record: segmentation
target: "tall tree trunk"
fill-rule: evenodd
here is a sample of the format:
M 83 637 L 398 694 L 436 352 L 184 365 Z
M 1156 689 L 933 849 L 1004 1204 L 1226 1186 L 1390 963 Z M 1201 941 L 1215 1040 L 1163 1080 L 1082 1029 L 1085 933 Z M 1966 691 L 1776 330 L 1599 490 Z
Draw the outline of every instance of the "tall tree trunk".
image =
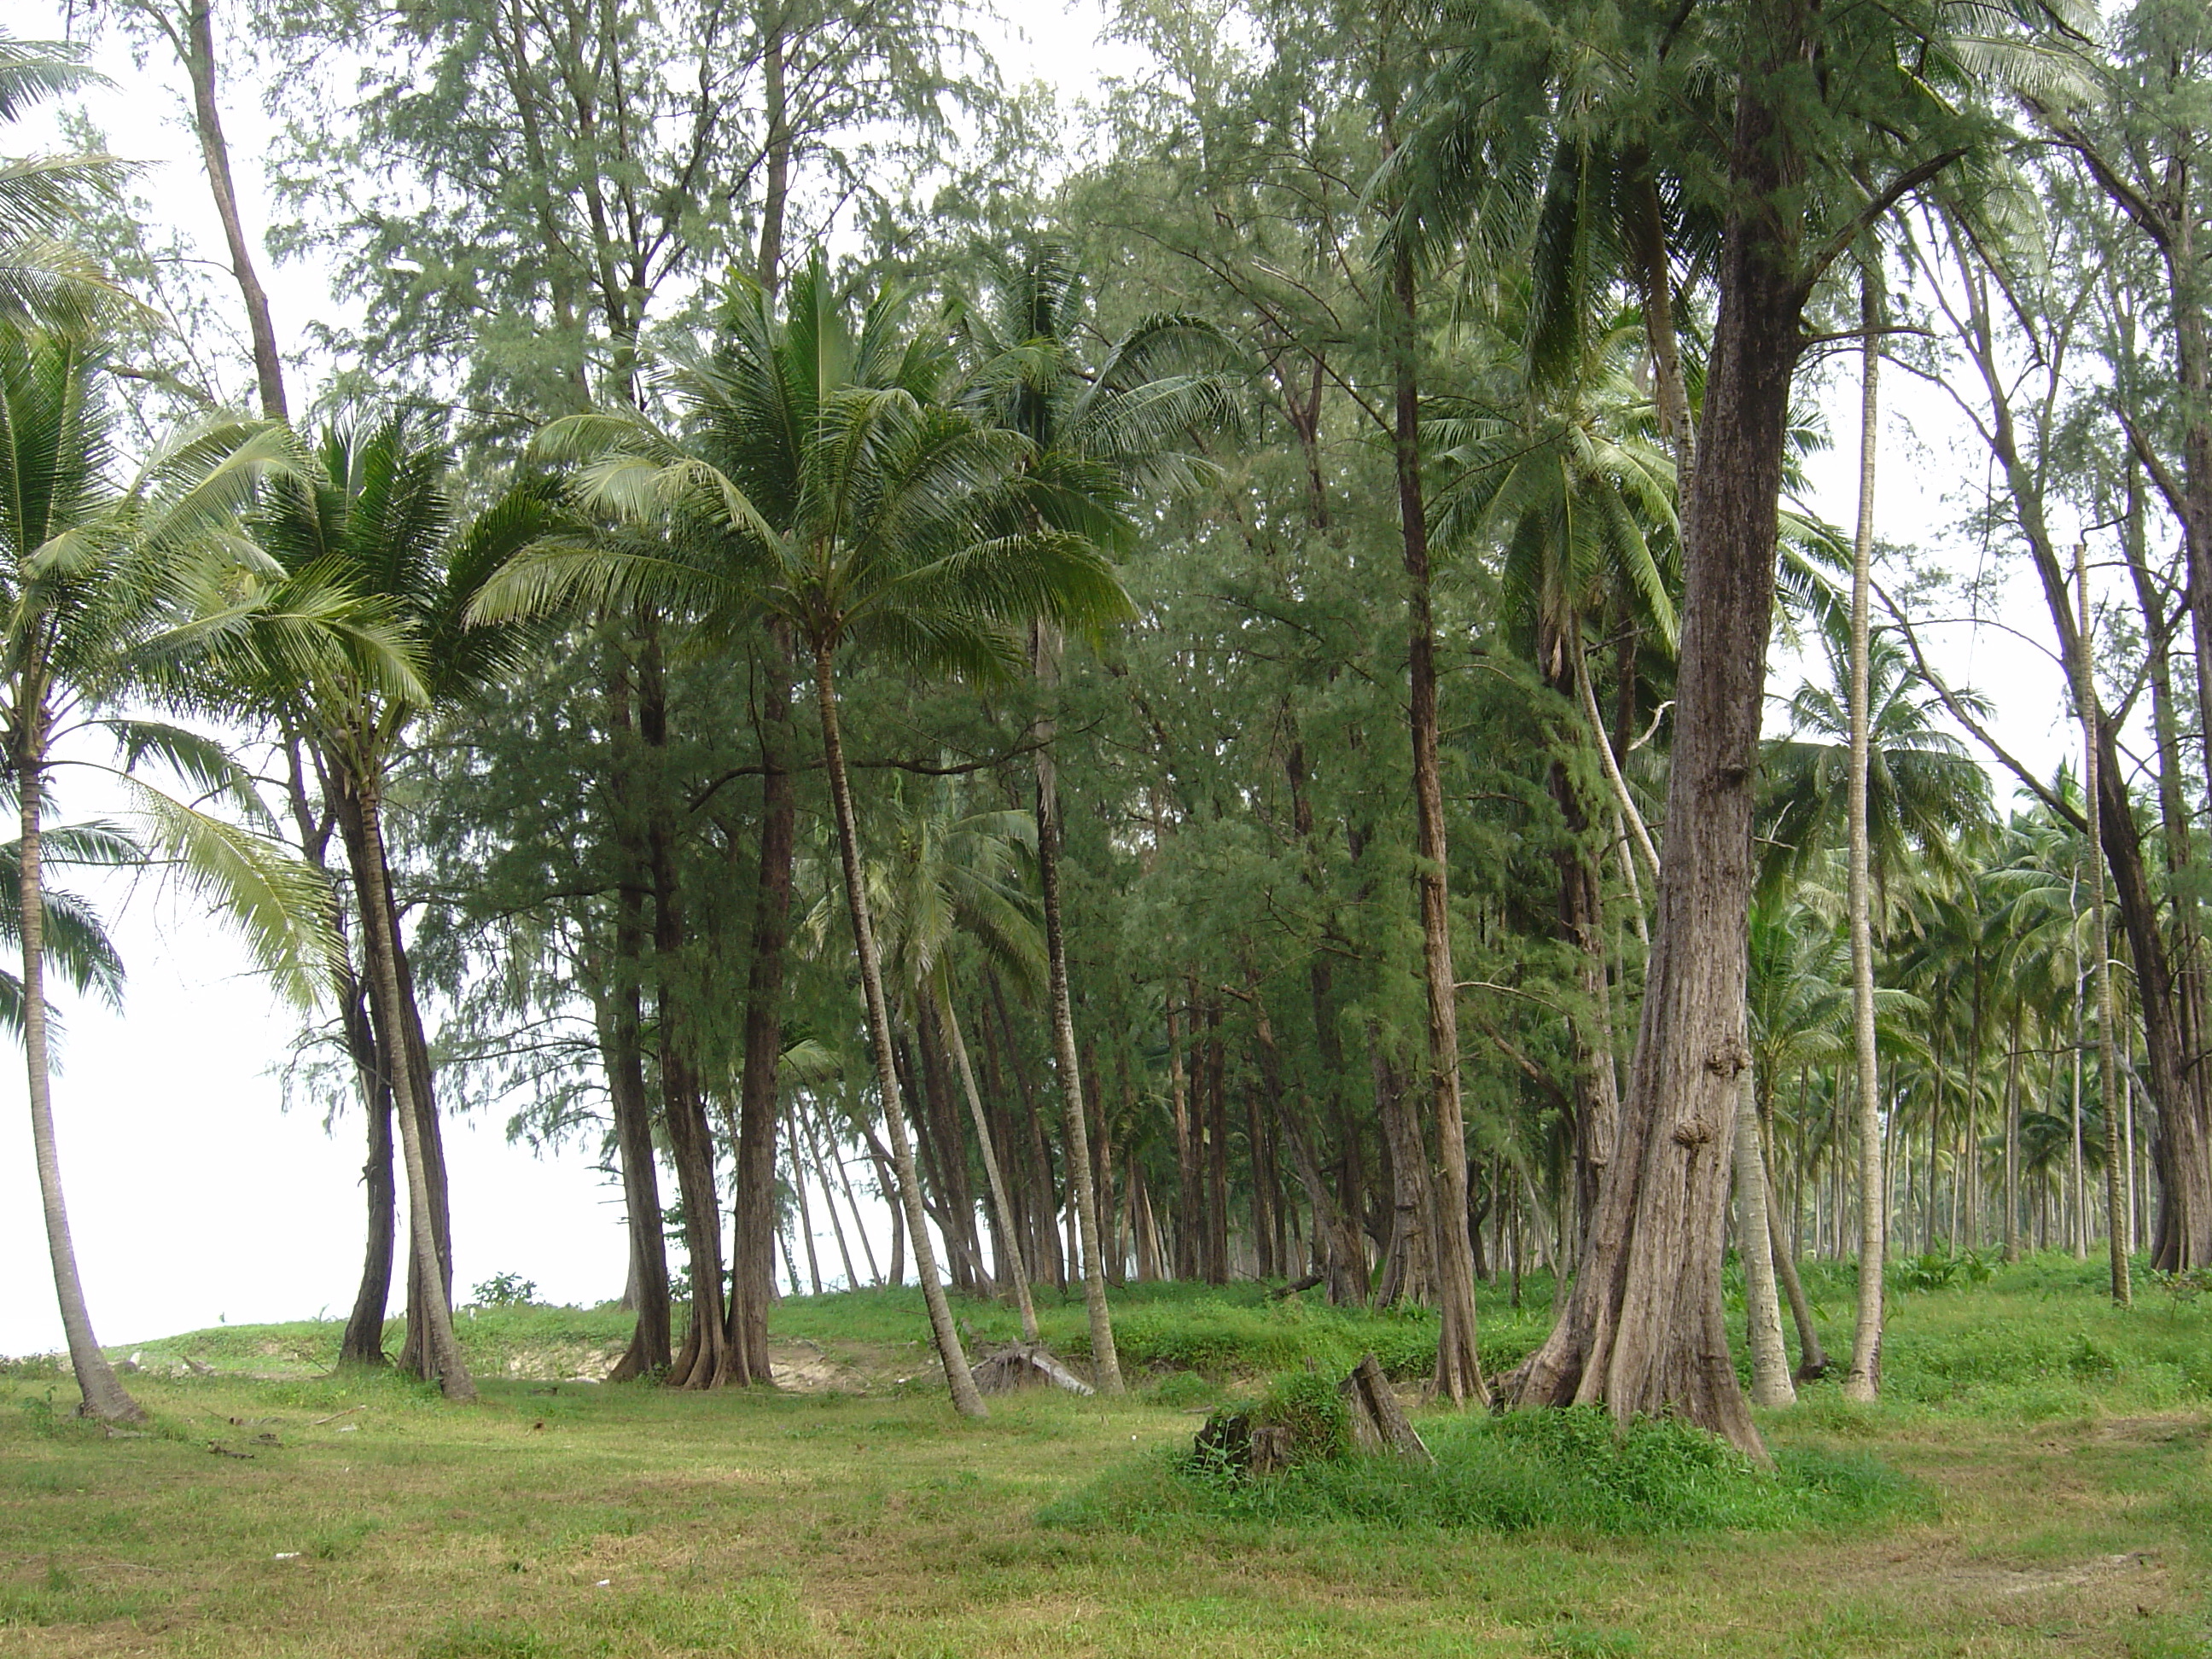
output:
M 270 420 L 289 418 L 283 374 L 268 296 L 258 272 L 239 205 L 217 92 L 218 59 L 213 33 L 212 0 L 186 0 L 181 40 L 173 33 L 191 85 L 193 118 L 210 191 L 228 247 L 233 273 L 246 314 L 262 413 Z
M 424 1153 L 423 1114 L 415 1066 L 403 1053 L 403 1061 L 391 1068 L 403 1156 L 407 1174 L 410 1228 L 410 1311 L 418 1307 L 425 1329 L 425 1369 L 448 1400 L 473 1401 L 477 1392 L 455 1337 L 431 1199 L 430 1174 Z M 358 873 L 362 891 L 363 927 L 370 981 L 387 1032 L 404 1033 L 409 1029 L 402 989 L 378 780 L 362 777 L 356 787 L 363 855 Z
M 1203 1199 L 1196 1158 L 1196 1139 L 1189 1106 L 1188 1072 L 1184 1052 L 1184 1022 L 1182 1012 L 1171 1003 L 1166 1013 L 1170 1075 L 1170 1100 L 1175 1141 L 1177 1185 L 1173 1276 L 1186 1280 L 1199 1278 L 1199 1245 L 1202 1232 Z
M 1883 1333 L 1887 1207 L 1878 1085 L 1868 814 L 1870 750 L 1869 611 L 1876 458 L 1879 441 L 1879 301 L 1872 273 L 1863 276 L 1861 289 L 1863 347 L 1859 503 L 1853 556 L 1850 724 L 1848 914 L 1851 950 L 1861 1211 L 1856 1313 L 1852 1358 L 1842 1387 L 1845 1398 L 1869 1402 L 1878 1395 Z
M 1039 1339 L 1036 1315 L 1026 1274 L 1020 1258 L 1019 1237 L 990 1128 L 956 1012 L 942 985 L 933 981 L 931 989 L 939 1027 L 959 1077 L 982 1158 L 992 1203 L 999 1281 L 1013 1296 L 1020 1316 L 1024 1342 L 1035 1344 Z
M 598 1003 L 600 1046 L 611 1101 L 625 1205 L 630 1281 L 636 1319 L 629 1345 L 609 1374 L 609 1381 L 625 1381 L 665 1372 L 672 1364 L 672 1311 L 651 1109 L 643 1077 L 641 1024 L 635 970 L 635 942 L 628 967 L 621 963 L 618 943 L 614 975 L 618 981 Z M 618 934 L 641 931 L 635 920 L 626 927 L 618 922 Z
M 426 1037 L 415 998 L 412 974 L 389 884 L 388 865 L 380 889 L 373 889 L 368 866 L 381 859 L 380 822 L 378 849 L 372 853 L 368 831 L 367 789 L 352 768 L 333 757 L 330 789 L 353 875 L 356 909 L 362 914 L 364 975 L 375 1047 L 383 1061 L 385 1079 L 393 1089 L 394 1112 L 405 1111 L 411 1098 L 416 1139 L 430 1220 L 431 1254 L 426 1258 L 410 1247 L 407 1257 L 406 1329 L 397 1369 L 433 1381 L 436 1380 L 432 1304 L 442 1303 L 451 1315 L 453 1268 L 448 1182 Z M 378 988 L 374 959 L 368 955 L 374 933 L 369 921 L 374 890 L 382 891 L 383 937 L 389 939 L 398 994 L 397 1018 Z M 409 1086 L 404 1097 L 397 1085 L 402 1072 Z M 435 1267 L 426 1281 L 424 1261 Z M 404 1154 L 407 1136 L 403 1125 L 401 1141 Z
M 394 1164 L 392 1092 L 367 1004 L 366 988 L 348 965 L 336 989 L 341 1022 L 367 1125 L 368 1147 L 363 1170 L 367 1222 L 363 1268 L 355 1301 L 341 1340 L 339 1365 L 380 1367 L 389 1363 L 383 1348 L 383 1329 L 388 1307 L 395 1260 L 397 1188 Z
M 2088 815 L 2094 929 L 2100 1100 L 2102 1111 L 2110 1290 L 2115 1303 L 2126 1306 L 2132 1299 L 2117 1091 L 2116 1025 L 2100 811 L 2092 811 Z M 2076 704 L 2083 738 L 2085 803 L 2100 800 L 2102 710 L 2095 688 L 2094 617 L 2089 596 L 2086 544 L 2076 541 L 2075 560 L 2078 619 L 2075 659 Z
M 945 1370 L 952 1403 L 960 1414 L 975 1419 L 988 1415 L 965 1356 L 937 1269 L 922 1206 L 918 1171 L 901 1101 L 887 1002 L 858 845 L 857 823 L 841 740 L 832 647 L 819 644 L 815 650 L 816 686 L 825 763 L 833 800 L 848 909 L 865 997 L 883 1112 L 891 1141 L 900 1203 L 911 1234 L 917 1269 L 938 1353 Z
M 1771 1107 L 1763 1093 L 1757 1097 L 1762 1170 L 1767 1200 L 1767 1224 L 1773 1265 L 1788 1301 L 1799 1340 L 1800 1360 L 1796 1378 L 1801 1382 L 1816 1380 L 1826 1374 L 1832 1365 L 1813 1322 L 1795 1259 L 1793 1241 L 1784 1235 L 1777 1200 L 1778 1191 L 1770 1152 L 1773 1143 L 1773 1117 Z
M 44 919 L 41 825 L 44 801 L 43 731 L 34 726 L 21 738 L 14 768 L 20 808 L 19 885 L 22 1004 L 27 1091 L 34 1155 L 53 1279 L 73 1371 L 81 1395 L 78 1414 L 110 1423 L 143 1420 L 145 1413 L 123 1387 L 98 1344 L 86 1304 L 64 1196 L 52 1106 L 48 1008 L 44 990 Z M 40 719 L 35 708 L 27 717 L 33 723 Z
M 1718 258 L 1719 293 L 1696 463 L 1682 515 L 1686 583 L 1664 860 L 1643 1012 L 1616 1155 L 1604 1182 L 1576 1285 L 1558 1326 L 1522 1370 L 1516 1394 L 1526 1403 L 1603 1402 L 1617 1419 L 1670 1413 L 1713 1430 L 1756 1458 L 1765 1458 L 1730 1360 L 1720 1279 L 1739 1074 L 1749 1060 L 1743 1038 L 1748 904 L 1753 878 L 1752 806 L 1772 599 L 1781 464 L 1807 285 L 1793 264 L 1796 229 L 1783 206 L 1796 180 L 1793 149 L 1771 88 L 1794 81 L 1810 24 L 1802 0 L 1768 0 L 1754 17 L 1755 58 L 1739 83 L 1729 167 L 1734 193 Z
M 786 969 L 795 870 L 796 802 L 789 769 L 792 644 L 781 623 L 772 623 L 758 659 L 760 703 L 756 724 L 763 769 L 758 871 L 744 1018 L 744 1052 L 740 1070 L 729 1311 L 720 1382 L 726 1385 L 773 1382 L 768 1349 L 768 1308 L 773 1297 L 774 1181 Z
M 1742 1074 L 1734 1134 L 1734 1170 L 1737 1208 L 1737 1237 L 1744 1280 L 1748 1342 L 1753 1370 L 1752 1404 L 1765 1407 L 1788 1406 L 1796 1401 L 1783 1334 L 1777 1288 L 1776 1259 L 1769 1223 L 1771 1212 L 1755 1105 L 1752 1070 L 1747 1066 Z
M 657 617 L 647 611 L 639 617 L 637 730 L 654 761 L 643 781 L 644 872 L 652 890 L 656 1056 L 663 1121 L 683 1209 L 692 1305 L 684 1339 L 665 1376 L 671 1386 L 699 1390 L 717 1387 L 724 1376 L 723 1352 L 726 1333 L 716 1149 L 698 1071 L 693 1030 L 696 1000 L 686 965 L 689 925 L 676 863 L 676 828 L 669 822 L 665 760 L 670 740 L 666 691 Z
M 1449 854 L 1440 769 L 1440 731 L 1427 523 L 1421 473 L 1416 283 L 1411 252 L 1401 250 L 1395 261 L 1394 454 L 1407 606 L 1409 702 L 1427 1023 L 1426 1079 L 1437 1144 L 1440 1176 L 1434 1188 L 1433 1264 L 1441 1324 L 1434 1385 L 1437 1394 L 1455 1404 L 1489 1403 L 1477 1347 L 1472 1248 L 1468 1236 L 1468 1177 L 1461 1097 L 1455 981 L 1449 920 Z
M 1079 1264 L 1088 1322 L 1094 1382 L 1102 1394 L 1112 1395 L 1124 1391 L 1106 1293 L 1098 1212 L 1067 970 L 1060 883 L 1061 819 L 1053 747 L 1054 721 L 1046 714 L 1035 725 L 1037 847 L 1048 969 L 1048 998 L 1056 1073 L 1064 1104 L 1064 1152 L 1077 1224 Z M 1049 702 L 1057 689 L 1060 641 L 1052 625 L 1039 622 L 1032 631 L 1033 663 L 1042 694 Z

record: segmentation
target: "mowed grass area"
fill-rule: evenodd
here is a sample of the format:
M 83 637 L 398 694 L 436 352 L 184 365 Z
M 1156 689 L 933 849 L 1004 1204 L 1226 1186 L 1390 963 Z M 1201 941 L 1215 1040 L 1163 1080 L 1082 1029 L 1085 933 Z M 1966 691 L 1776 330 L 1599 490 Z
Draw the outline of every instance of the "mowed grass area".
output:
M 2212 1307 L 2152 1286 L 2128 1312 L 2103 1305 L 2093 1271 L 2045 1259 L 1977 1289 L 1904 1296 L 1896 1305 L 1888 1402 L 1869 1412 L 1845 1407 L 1828 1383 L 1764 1424 L 1779 1455 L 1880 1469 L 1906 1498 L 1847 1522 L 1600 1534 L 1544 1520 L 1504 1533 L 1374 1520 L 1255 1519 L 1179 1495 L 1164 1462 L 1189 1442 L 1201 1407 L 1308 1346 L 1330 1365 L 1362 1328 L 1422 1324 L 1262 1304 L 1256 1291 L 1132 1295 L 1124 1322 L 1206 1349 L 1211 1375 L 1147 1359 L 1134 1397 L 1108 1405 L 1045 1392 L 1000 1401 L 982 1425 L 954 1419 L 925 1365 L 919 1305 L 893 1292 L 785 1304 L 777 1335 L 795 1352 L 832 1352 L 859 1391 L 679 1396 L 647 1387 L 491 1380 L 479 1406 L 456 1408 L 393 1378 L 139 1376 L 132 1384 L 157 1419 L 149 1438 L 112 1438 L 67 1416 L 69 1383 L 21 1365 L 0 1378 L 0 1655 L 474 1656 L 1213 1655 L 2212 1655 Z M 487 1374 L 505 1346 L 541 1356 L 556 1329 L 581 1345 L 621 1333 L 614 1313 L 504 1309 L 478 1316 L 471 1340 Z M 302 1370 L 334 1332 L 307 1326 L 210 1333 L 144 1346 L 277 1370 L 284 1341 Z M 1542 1329 L 1540 1286 L 1520 1316 L 1485 1306 L 1500 1355 Z M 1825 1279 L 1817 1289 L 1840 1342 L 1849 1305 Z M 1075 1349 L 1076 1313 L 1048 1309 L 1047 1328 Z M 971 1306 L 962 1311 L 984 1340 L 1000 1316 Z M 1481 1431 L 1431 1421 L 1440 1444 Z

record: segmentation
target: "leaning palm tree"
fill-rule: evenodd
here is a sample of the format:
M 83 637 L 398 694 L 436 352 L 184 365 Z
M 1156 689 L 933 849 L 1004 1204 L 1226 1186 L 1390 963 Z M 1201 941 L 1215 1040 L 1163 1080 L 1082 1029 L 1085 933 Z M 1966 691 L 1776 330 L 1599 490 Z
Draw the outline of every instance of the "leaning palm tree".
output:
M 944 356 L 936 343 L 908 328 L 903 296 L 881 293 L 855 320 L 818 255 L 792 283 L 783 308 L 750 288 L 733 296 L 719 351 L 668 376 L 690 429 L 679 438 L 628 413 L 569 416 L 539 434 L 538 454 L 569 466 L 575 500 L 616 526 L 612 533 L 550 538 L 503 571 L 476 604 L 480 616 L 519 616 L 577 599 L 599 604 L 648 600 L 695 617 L 702 639 L 732 641 L 768 616 L 790 632 L 809 660 L 879 1096 L 934 1340 L 956 1408 L 970 1417 L 984 1414 L 932 1253 L 900 1091 L 886 990 L 842 736 L 839 662 L 849 647 L 884 669 L 1007 682 L 1024 667 L 1020 630 L 1035 620 L 1090 628 L 1126 614 L 1128 602 L 1099 547 L 1085 535 L 1035 526 L 1024 509 L 1033 444 L 1015 432 L 981 425 L 938 400 Z
M 529 497 L 512 496 L 464 527 L 456 526 L 449 453 L 441 432 L 417 413 L 372 410 L 325 428 L 307 463 L 274 479 L 252 522 L 258 543 L 287 574 L 336 582 L 389 621 L 402 639 L 409 674 L 402 684 L 345 660 L 263 662 L 248 700 L 307 740 L 345 836 L 362 927 L 366 981 L 376 1015 L 408 1179 L 410 1345 L 424 1376 L 440 1381 L 447 1398 L 473 1398 L 474 1387 L 453 1334 L 432 1084 L 392 890 L 385 810 L 391 771 L 416 720 L 457 704 L 509 662 L 520 638 L 515 629 L 467 625 L 464 615 L 489 574 L 544 530 L 548 509 Z
M 1112 342 L 1095 362 L 1085 360 L 1080 346 L 1089 319 L 1081 282 L 1067 247 L 1044 239 L 991 256 L 980 293 L 955 309 L 967 365 L 956 398 L 979 421 L 1024 439 L 1028 520 L 1114 547 L 1129 533 L 1123 509 L 1139 490 L 1183 489 L 1213 473 L 1197 451 L 1200 434 L 1237 425 L 1233 381 L 1221 370 L 1231 356 L 1225 339 L 1209 323 L 1178 313 L 1148 317 Z M 1055 726 L 1048 707 L 1034 723 L 1036 836 L 1054 1070 L 1063 1100 L 1066 1153 L 1074 1199 L 1094 1370 L 1103 1392 L 1120 1393 L 1123 1386 L 1106 1297 L 1098 1213 L 1066 963 L 1060 876 L 1061 821 L 1052 742 Z M 1045 698 L 1054 696 L 1060 647 L 1056 629 L 1041 617 L 1030 638 L 1032 665 Z
M 133 715 L 143 705 L 207 708 L 227 674 L 248 653 L 267 652 L 307 662 L 344 650 L 366 665 L 388 666 L 384 639 L 320 580 L 288 581 L 235 532 L 234 514 L 265 474 L 289 465 L 292 452 L 282 431 L 251 425 L 202 427 L 167 448 L 131 484 L 114 484 L 101 356 L 87 340 L 0 327 L 0 737 L 21 830 L 13 856 L 21 969 L 18 986 L 34 1148 L 58 1297 L 84 1413 L 114 1421 L 141 1415 L 98 1347 L 82 1290 L 63 1192 L 53 1116 L 46 969 L 74 925 L 46 893 L 46 816 L 58 748 L 105 737 L 116 745 L 112 772 L 145 826 L 137 839 L 238 923 L 257 959 L 286 992 L 306 1002 L 325 975 L 331 945 L 325 895 L 309 870 L 252 831 L 166 792 L 143 775 L 155 763 L 184 777 L 198 798 L 224 797 L 248 817 L 265 817 L 248 778 L 220 746 L 185 727 Z M 83 856 L 82 832 L 57 836 L 57 853 Z

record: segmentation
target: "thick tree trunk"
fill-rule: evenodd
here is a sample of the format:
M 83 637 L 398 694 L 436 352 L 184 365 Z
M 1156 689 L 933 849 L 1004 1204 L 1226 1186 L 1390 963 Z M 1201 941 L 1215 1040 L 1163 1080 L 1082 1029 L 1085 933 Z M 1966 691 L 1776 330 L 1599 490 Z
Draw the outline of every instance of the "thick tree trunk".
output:
M 922 1206 L 918 1171 L 901 1101 L 889 1014 L 858 843 L 857 824 L 841 740 L 832 647 L 818 645 L 815 652 L 816 688 L 826 768 L 832 796 L 849 915 L 866 1001 L 882 1109 L 891 1140 L 900 1206 L 904 1213 L 937 1352 L 945 1370 L 952 1403 L 960 1414 L 975 1419 L 988 1415 L 965 1356 L 936 1267 Z
M 773 1296 L 774 1181 L 786 969 L 795 869 L 796 802 L 790 769 L 791 647 L 781 624 L 772 624 L 760 661 L 761 702 L 757 726 L 763 772 L 754 921 L 744 1018 L 744 1053 L 739 1076 L 730 1302 L 720 1383 L 771 1384 L 767 1318 Z
M 425 1116 L 414 1064 L 403 1062 L 390 1068 L 407 1180 L 410 1227 L 410 1316 L 418 1312 L 425 1329 L 425 1374 L 438 1381 L 447 1400 L 473 1401 L 477 1392 L 455 1337 L 447 1287 L 447 1267 L 441 1258 L 422 1124 Z M 362 779 L 356 793 L 363 854 L 357 873 L 362 889 L 364 939 L 371 984 L 386 1033 L 408 1031 L 378 787 L 374 780 Z
M 75 1378 L 81 1393 L 78 1414 L 110 1423 L 143 1420 L 144 1413 L 121 1384 L 97 1342 L 85 1299 L 64 1201 L 51 1097 L 49 1012 L 44 992 L 44 919 L 41 824 L 44 800 L 43 732 L 33 728 L 21 742 L 14 767 L 20 811 L 19 884 L 22 1000 L 27 1092 L 34 1156 L 53 1280 Z
M 1683 514 L 1686 586 L 1664 859 L 1642 1018 L 1614 1160 L 1604 1181 L 1580 1271 L 1559 1325 L 1523 1368 L 1515 1394 L 1524 1403 L 1602 1401 L 1618 1419 L 1669 1413 L 1701 1425 L 1764 1460 L 1729 1356 L 1720 1277 L 1738 1079 L 1749 1058 L 1743 1038 L 1753 788 L 1772 599 L 1781 463 L 1806 290 L 1790 264 L 1794 228 L 1771 208 L 1789 188 L 1790 151 L 1779 113 L 1761 94 L 1802 51 L 1807 21 L 1799 0 L 1778 0 L 1759 9 L 1759 58 L 1739 90 L 1729 167 L 1739 198 L 1723 228 L 1719 293 L 1697 459 Z

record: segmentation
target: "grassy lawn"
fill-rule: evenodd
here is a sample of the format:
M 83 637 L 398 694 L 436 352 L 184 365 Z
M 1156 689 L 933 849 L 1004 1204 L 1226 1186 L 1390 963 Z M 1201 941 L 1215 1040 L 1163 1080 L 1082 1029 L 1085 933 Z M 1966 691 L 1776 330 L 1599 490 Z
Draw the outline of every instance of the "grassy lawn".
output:
M 785 1352 L 825 1360 L 837 1390 L 685 1397 L 645 1388 L 499 1377 L 516 1352 L 540 1370 L 621 1336 L 613 1311 L 489 1310 L 471 1322 L 486 1399 L 461 1409 L 395 1380 L 313 1376 L 326 1327 L 225 1329 L 149 1345 L 134 1389 L 157 1419 L 147 1438 L 112 1438 L 65 1415 L 73 1389 L 32 1365 L 0 1375 L 0 1655 L 412 1656 L 1213 1655 L 2212 1655 L 2211 1317 L 2197 1304 L 2151 1287 L 2130 1313 L 2106 1309 L 2075 1264 L 2046 1260 L 1978 1289 L 1904 1297 L 1897 1309 L 1888 1403 L 1858 1413 L 1824 1384 L 1764 1425 L 1778 1453 L 1875 1462 L 1909 1486 L 1908 1499 L 1856 1523 L 1596 1534 L 1538 1524 L 1506 1534 L 1370 1522 L 1255 1522 L 1180 1499 L 1164 1458 L 1188 1442 L 1204 1404 L 1307 1349 L 1335 1364 L 1343 1341 L 1421 1323 L 1263 1306 L 1253 1292 L 1132 1294 L 1125 1316 L 1152 1378 L 1127 1404 L 1037 1394 L 999 1401 L 981 1425 L 955 1419 L 927 1374 L 917 1306 L 889 1294 L 787 1303 L 777 1328 Z M 1489 1322 L 1501 1353 L 1541 1329 L 1540 1293 Z M 1048 1309 L 1048 1329 L 1079 1352 L 1077 1313 Z M 151 1375 L 164 1357 L 190 1355 L 210 1374 Z M 1179 1345 L 1214 1374 L 1164 1369 Z M 1841 1339 L 1847 1306 L 1831 1286 L 1820 1291 Z M 987 1340 L 1001 1316 L 971 1307 L 963 1314 Z

